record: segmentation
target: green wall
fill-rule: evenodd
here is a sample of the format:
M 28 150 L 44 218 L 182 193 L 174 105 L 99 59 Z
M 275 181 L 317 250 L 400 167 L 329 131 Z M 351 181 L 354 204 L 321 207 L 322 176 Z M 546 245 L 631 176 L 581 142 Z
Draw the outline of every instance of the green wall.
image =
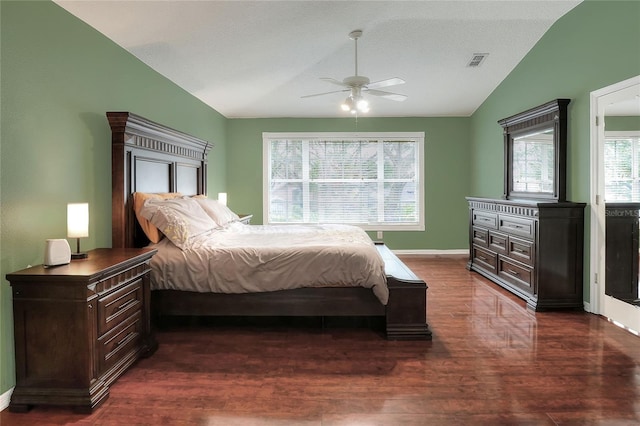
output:
M 640 1 L 592 1 L 588 0 L 582 3 L 556 22 L 505 80 L 498 86 L 472 117 L 471 130 L 471 191 L 475 196 L 500 197 L 503 189 L 503 140 L 498 120 L 556 98 L 568 98 L 573 99 L 569 105 L 567 198 L 572 201 L 588 202 L 590 198 L 590 92 L 640 74 Z M 589 301 L 589 223 L 590 205 L 585 212 L 585 253 L 584 298 Z
M 357 118 L 338 118 L 330 119 L 228 119 L 227 176 L 229 204 L 235 211 L 254 214 L 253 223 L 263 223 L 263 193 L 262 132 L 425 132 L 424 162 L 425 166 L 425 231 L 385 231 L 383 240 L 392 249 L 463 249 L 468 247 L 468 213 L 464 197 L 469 194 L 469 124 L 470 118 Z
M 86 201 L 90 203 L 90 237 L 81 241 L 82 249 L 111 246 L 111 135 L 105 112 L 111 110 L 132 112 L 215 143 L 209 170 L 212 192 L 224 189 L 226 183 L 225 152 L 225 118 L 157 73 L 99 33 L 50 1 L 18 2 L 2 0 L 0 4 L 1 28 L 1 79 L 0 217 L 0 394 L 11 388 L 15 381 L 11 289 L 4 275 L 29 265 L 42 263 L 45 238 L 66 238 L 66 206 L 68 202 Z

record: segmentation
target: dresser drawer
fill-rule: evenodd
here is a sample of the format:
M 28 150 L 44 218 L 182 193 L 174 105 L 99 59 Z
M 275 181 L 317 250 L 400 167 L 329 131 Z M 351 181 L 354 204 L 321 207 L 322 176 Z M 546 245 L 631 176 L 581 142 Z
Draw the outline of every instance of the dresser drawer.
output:
M 476 244 L 480 246 L 487 247 L 488 245 L 488 236 L 489 234 L 487 229 L 486 229 L 474 227 L 472 229 L 473 236 L 472 234 L 472 240 L 473 244 Z
M 473 210 L 472 217 L 472 225 L 480 226 L 491 229 L 498 229 L 498 217 L 496 213 L 492 213 L 490 212 Z
M 529 292 L 532 292 L 532 269 L 525 266 L 516 264 L 501 256 L 498 258 L 498 275 L 506 281 L 519 287 Z
M 508 254 L 510 258 L 511 258 L 532 266 L 534 265 L 534 245 L 532 241 L 516 238 L 511 236 L 508 241 Z
M 488 236 L 488 248 L 498 253 L 504 254 L 508 254 L 508 235 L 492 231 L 489 231 Z
M 142 323 L 142 315 L 141 311 L 137 311 L 114 328 L 110 332 L 98 339 L 98 356 L 99 370 L 102 374 L 114 366 L 121 360 L 134 350 L 140 347 L 141 336 L 143 324 Z
M 498 229 L 503 232 L 513 235 L 516 235 L 524 237 L 533 239 L 535 234 L 535 221 L 533 220 L 503 215 L 500 215 L 499 220 L 499 225 Z
M 116 326 L 123 320 L 131 316 L 134 311 L 142 309 L 143 294 L 142 279 L 138 279 L 134 281 L 98 300 L 98 336 L 102 335 Z
M 497 254 L 490 251 L 474 245 L 472 248 L 473 252 L 473 263 L 495 274 L 497 271 L 496 267 L 497 263 Z

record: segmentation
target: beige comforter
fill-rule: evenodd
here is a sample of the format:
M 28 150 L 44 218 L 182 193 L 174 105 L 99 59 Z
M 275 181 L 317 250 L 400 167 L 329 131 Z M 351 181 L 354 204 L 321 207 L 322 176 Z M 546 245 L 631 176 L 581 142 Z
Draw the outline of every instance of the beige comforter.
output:
M 227 227 L 193 238 L 186 250 L 180 250 L 165 238 L 153 246 L 159 251 L 151 260 L 151 289 L 170 289 L 200 292 L 235 293 L 262 292 L 307 287 L 350 287 L 359 286 L 371 288 L 382 304 L 387 305 L 388 294 L 383 260 L 368 235 L 360 228 L 347 225 L 307 225 L 263 226 L 234 223 Z

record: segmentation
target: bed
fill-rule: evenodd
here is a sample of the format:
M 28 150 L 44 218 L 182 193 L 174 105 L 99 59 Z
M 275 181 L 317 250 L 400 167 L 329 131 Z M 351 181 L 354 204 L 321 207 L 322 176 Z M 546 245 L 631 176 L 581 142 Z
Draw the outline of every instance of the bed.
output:
M 430 340 L 432 336 L 426 321 L 426 308 L 427 286 L 382 243 L 375 242 L 375 249 L 382 258 L 388 296 L 382 299 L 369 288 L 358 285 L 310 287 L 298 287 L 289 281 L 297 279 L 289 276 L 283 290 L 231 293 L 165 289 L 153 289 L 151 303 L 154 317 L 189 316 L 244 317 L 374 317 L 384 319 L 386 336 L 390 340 Z M 142 247 L 150 244 L 149 238 L 140 225 L 134 210 L 134 193 L 152 194 L 175 193 L 188 197 L 207 194 L 207 177 L 208 155 L 213 144 L 128 112 L 106 112 L 112 133 L 112 247 Z M 163 286 L 157 282 L 153 287 L 158 288 Z M 252 228 L 242 228 L 252 233 Z M 261 225 L 242 225 L 250 227 Z

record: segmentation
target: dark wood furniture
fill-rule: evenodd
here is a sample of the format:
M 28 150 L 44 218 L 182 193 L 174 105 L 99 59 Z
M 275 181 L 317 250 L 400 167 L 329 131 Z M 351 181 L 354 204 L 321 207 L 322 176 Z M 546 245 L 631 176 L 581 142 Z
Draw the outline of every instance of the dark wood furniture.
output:
M 468 269 L 477 272 L 527 301 L 527 306 L 535 310 L 562 308 L 583 308 L 583 259 L 584 203 L 573 203 L 569 202 L 551 203 L 475 198 L 468 197 L 469 213 L 469 235 L 470 255 Z
M 86 259 L 76 260 L 67 265 L 46 268 L 41 265 L 8 274 L 13 293 L 16 363 L 16 383 L 9 406 L 11 411 L 26 411 L 33 405 L 41 404 L 74 406 L 78 412 L 90 412 L 109 396 L 109 386 L 140 357 L 150 355 L 157 346 L 150 331 L 149 262 L 156 250 L 128 248 L 114 249 L 98 249 L 90 251 Z
M 639 258 L 640 252 L 639 223 L 640 203 L 605 203 L 605 226 L 606 224 L 605 294 L 632 304 L 640 304 L 638 293 Z
M 504 199 L 532 199 L 544 201 L 566 201 L 566 162 L 567 140 L 567 109 L 570 99 L 557 99 L 531 109 L 498 121 L 503 128 L 504 138 Z M 536 158 L 531 158 L 539 154 L 545 148 L 541 162 Z
M 377 245 L 384 259 L 390 296 L 387 306 L 382 305 L 370 289 L 358 287 L 348 288 L 301 288 L 293 290 L 247 294 L 197 293 L 184 291 L 152 290 L 152 307 L 157 316 L 188 315 L 222 316 L 378 316 L 386 320 L 386 336 L 390 339 L 431 339 L 431 332 L 426 322 L 426 298 L 427 284 L 419 279 L 384 245 Z M 149 243 L 135 218 L 132 196 L 133 192 L 180 192 L 186 195 L 206 194 L 207 178 L 207 157 L 211 144 L 128 112 L 108 112 L 107 116 L 112 130 L 112 173 L 113 247 L 141 247 Z

